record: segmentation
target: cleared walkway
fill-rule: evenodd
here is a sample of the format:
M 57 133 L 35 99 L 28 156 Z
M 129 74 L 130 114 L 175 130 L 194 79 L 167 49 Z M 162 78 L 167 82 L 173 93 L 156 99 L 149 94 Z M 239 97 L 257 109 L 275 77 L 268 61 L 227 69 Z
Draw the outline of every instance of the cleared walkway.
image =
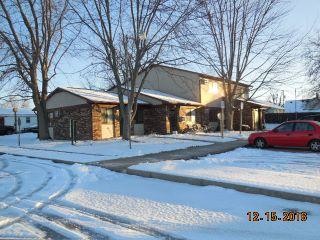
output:
M 137 156 L 124 158 L 118 158 L 120 159 L 102 161 L 91 163 L 89 164 L 100 166 L 112 170 L 121 172 L 125 170 L 130 166 L 142 163 L 151 162 L 157 162 L 169 160 L 178 160 L 182 159 L 186 160 L 193 159 L 206 156 L 210 154 L 216 154 L 225 152 L 233 150 L 239 147 L 243 147 L 243 146 L 247 145 L 247 141 L 241 140 L 226 142 L 217 142 L 213 144 L 202 146 L 189 147 L 185 149 L 180 149 L 176 150 L 157 153 L 149 154 L 141 156 Z

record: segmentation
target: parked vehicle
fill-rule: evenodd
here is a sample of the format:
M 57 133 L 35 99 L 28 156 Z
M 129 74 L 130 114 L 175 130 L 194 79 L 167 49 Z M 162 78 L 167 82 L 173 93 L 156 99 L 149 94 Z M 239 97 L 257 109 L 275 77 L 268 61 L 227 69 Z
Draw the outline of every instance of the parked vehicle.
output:
M 31 126 L 33 127 L 25 128 L 24 127 L 23 132 L 27 132 L 38 133 L 38 126 Z
M 15 131 L 15 130 L 13 126 L 6 126 L 2 125 L 1 127 L 0 125 L 0 135 L 9 135 L 14 133 Z
M 270 131 L 268 131 L 253 133 L 249 136 L 248 141 L 250 145 L 254 145 L 259 148 L 272 147 L 272 146 L 287 147 L 309 147 L 313 151 L 320 151 L 320 122 L 308 120 L 296 120 L 282 123 L 282 124 Z

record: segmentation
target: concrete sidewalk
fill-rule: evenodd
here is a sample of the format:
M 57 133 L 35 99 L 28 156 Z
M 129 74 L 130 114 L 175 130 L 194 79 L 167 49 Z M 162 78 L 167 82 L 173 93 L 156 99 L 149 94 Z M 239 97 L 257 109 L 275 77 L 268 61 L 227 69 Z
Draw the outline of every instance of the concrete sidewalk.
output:
M 247 145 L 247 141 L 243 140 L 236 140 L 238 141 L 224 142 L 217 142 L 213 144 L 203 146 L 199 146 L 189 147 L 185 149 L 180 149 L 169 151 L 157 153 L 149 154 L 141 156 L 128 157 L 124 158 L 120 158 L 113 160 L 109 160 L 90 163 L 88 164 L 100 166 L 111 170 L 120 172 L 125 170 L 130 166 L 142 163 L 151 162 L 157 162 L 169 160 L 178 160 L 182 159 L 186 160 L 193 159 L 206 156 L 210 154 L 216 154 L 225 152 L 233 150 L 239 147 L 243 147 L 243 146 Z

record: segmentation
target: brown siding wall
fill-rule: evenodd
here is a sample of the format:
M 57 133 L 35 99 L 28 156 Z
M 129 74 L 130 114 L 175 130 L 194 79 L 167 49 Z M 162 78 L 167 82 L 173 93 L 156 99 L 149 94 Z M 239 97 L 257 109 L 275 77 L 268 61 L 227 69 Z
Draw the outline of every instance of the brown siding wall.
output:
M 70 139 L 70 120 L 76 120 L 77 124 L 76 134 L 78 140 L 87 140 L 92 139 L 92 128 L 91 107 L 88 103 L 84 105 L 80 105 L 76 106 L 68 107 L 53 109 L 48 110 L 48 114 L 53 113 L 57 110 L 59 111 L 59 116 L 52 115 L 54 116 L 52 119 L 49 119 L 50 123 L 50 126 L 54 128 L 54 139 L 61 140 L 65 140 Z

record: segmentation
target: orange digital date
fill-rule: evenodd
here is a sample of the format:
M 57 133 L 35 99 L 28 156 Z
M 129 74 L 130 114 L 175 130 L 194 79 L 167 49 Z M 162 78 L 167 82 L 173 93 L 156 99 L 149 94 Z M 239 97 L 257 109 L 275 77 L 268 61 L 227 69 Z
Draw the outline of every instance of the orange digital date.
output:
M 303 222 L 307 221 L 307 212 L 303 212 L 287 211 L 282 212 L 282 214 L 277 214 L 277 212 L 273 211 L 268 211 L 263 214 L 265 215 L 261 215 L 258 211 L 250 211 L 248 212 L 247 213 L 247 217 L 248 221 L 252 222 L 267 221 L 273 221 L 271 222 L 280 221 L 291 222 L 295 221 L 299 221 Z

